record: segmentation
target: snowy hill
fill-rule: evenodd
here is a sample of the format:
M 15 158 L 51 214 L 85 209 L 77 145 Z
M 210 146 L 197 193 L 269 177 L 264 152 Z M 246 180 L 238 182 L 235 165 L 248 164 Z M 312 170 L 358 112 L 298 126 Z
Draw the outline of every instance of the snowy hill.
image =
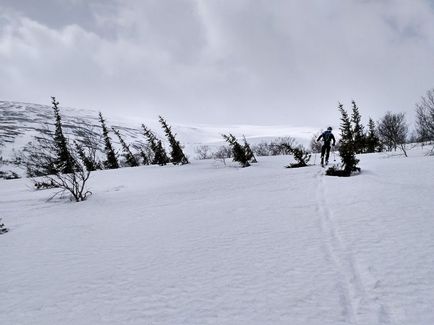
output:
M 202 144 L 222 144 L 222 139 L 220 134 L 230 132 L 237 136 L 245 135 L 253 143 L 269 138 L 288 136 L 295 137 L 301 144 L 307 144 L 314 133 L 319 131 L 308 127 L 268 126 L 240 125 L 224 126 L 193 125 L 195 126 L 176 124 L 176 121 L 172 121 L 167 117 L 169 122 L 186 148 L 186 152 L 190 157 L 194 157 L 196 147 Z M 13 151 L 18 151 L 34 137 L 44 131 L 43 125 L 53 120 L 53 112 L 51 106 L 16 102 L 0 101 L 0 150 L 4 159 L 10 159 L 13 155 Z M 159 136 L 164 137 L 156 116 L 154 120 L 147 121 L 135 118 L 107 116 L 102 112 L 107 121 L 108 125 L 119 130 L 128 143 L 141 142 L 145 141 L 141 127 L 142 123 L 154 130 Z M 98 118 L 98 112 L 95 111 L 61 107 L 61 111 L 65 132 L 68 136 L 72 136 L 74 129 L 83 128 L 84 123 L 96 130 L 100 129 Z M 112 134 L 113 142 L 117 144 L 117 137 Z
M 362 174 L 348 178 L 327 177 L 319 166 L 296 169 L 283 169 L 289 157 L 261 157 L 257 165 L 243 169 L 220 165 L 211 160 L 200 161 L 184 166 L 147 166 L 95 172 L 90 180 L 91 198 L 78 204 L 62 200 L 45 202 L 52 190 L 33 191 L 26 179 L 0 182 L 0 216 L 11 232 L 0 236 L 1 324 L 117 324 L 172 324 L 291 324 L 296 325 L 377 324 L 434 325 L 434 203 L 432 199 L 434 184 L 433 156 L 424 156 L 420 149 L 412 149 L 409 158 L 376 154 L 360 155 Z
M 18 151 L 36 135 L 45 132 L 45 126 L 53 122 L 53 111 L 50 106 L 34 104 L 12 102 L 0 101 L 0 150 L 2 150 L 4 158 L 9 158 L 13 150 Z M 72 136 L 74 130 L 82 128 L 85 122 L 87 127 L 98 129 L 100 128 L 100 124 L 98 120 L 98 112 L 87 110 L 82 110 L 70 108 L 61 108 L 64 130 L 68 136 Z M 112 126 L 118 129 L 132 141 L 136 139 L 140 139 L 142 135 L 139 128 L 140 124 L 135 128 L 131 127 L 122 121 L 116 122 L 110 121 Z

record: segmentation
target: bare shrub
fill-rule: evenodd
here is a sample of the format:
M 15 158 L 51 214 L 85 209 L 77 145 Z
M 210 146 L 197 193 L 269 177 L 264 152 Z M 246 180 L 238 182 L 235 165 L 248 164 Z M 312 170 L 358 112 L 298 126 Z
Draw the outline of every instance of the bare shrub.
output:
M 394 113 L 388 112 L 380 121 L 378 127 L 378 131 L 380 139 L 390 152 L 391 149 L 397 150 L 399 147 L 403 152 L 407 158 L 406 147 L 405 147 L 408 134 L 408 127 L 403 113 Z
M 420 102 L 416 104 L 416 131 L 420 142 L 421 141 L 434 141 L 434 88 L 426 92 L 426 96 L 421 97 Z
M 53 188 L 58 188 L 57 192 L 49 198 L 49 200 L 57 196 L 61 196 L 65 193 L 69 193 L 72 199 L 77 202 L 84 201 L 91 192 L 86 189 L 86 183 L 90 177 L 91 171 L 86 166 L 78 154 L 79 150 L 74 150 L 68 145 L 73 167 L 73 171 L 68 174 L 50 166 L 55 166 L 55 162 L 56 158 L 50 149 L 53 145 L 47 137 L 41 141 L 41 138 L 30 146 L 24 158 L 28 174 L 32 179 L 36 189 Z M 92 151 L 92 148 L 86 148 L 85 151 Z M 76 145 L 80 146 L 77 142 Z
M 196 158 L 199 160 L 203 160 L 212 158 L 212 156 L 210 148 L 208 145 L 202 145 L 195 148 Z
M 263 141 L 255 145 L 252 145 L 252 151 L 258 156 L 270 156 L 270 154 L 269 143 Z
M 322 144 L 321 142 L 317 141 L 317 138 L 323 133 L 321 132 L 322 133 L 317 133 L 312 136 L 310 143 L 310 148 L 313 153 L 319 153 L 321 152 Z
M 226 145 L 222 145 L 224 146 L 220 146 L 217 151 L 213 153 L 212 158 L 213 156 L 213 159 L 222 161 L 224 165 L 226 165 L 226 161 L 224 161 L 228 158 L 232 158 L 232 151 L 230 147 Z

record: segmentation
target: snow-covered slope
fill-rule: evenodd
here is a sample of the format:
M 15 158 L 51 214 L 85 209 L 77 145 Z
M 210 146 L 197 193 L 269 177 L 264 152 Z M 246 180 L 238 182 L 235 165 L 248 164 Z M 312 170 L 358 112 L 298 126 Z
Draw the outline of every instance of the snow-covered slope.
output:
M 324 170 L 317 166 L 291 170 L 283 168 L 289 157 L 259 157 L 259 164 L 243 169 L 225 166 L 209 160 L 178 167 L 171 166 L 161 167 L 150 166 L 95 172 L 89 185 L 94 194 L 86 202 L 74 203 L 62 200 L 45 202 L 51 191 L 32 191 L 26 179 L 0 182 L 0 216 L 11 232 L 0 236 L 0 306 L 1 324 L 117 324 L 220 324 L 319 324 L 384 324 L 421 325 L 434 324 L 434 200 L 434 157 L 425 157 L 419 149 L 413 149 L 409 158 L 388 157 L 383 154 L 361 155 L 362 174 L 349 178 L 324 177 Z
M 3 157 L 7 159 L 11 156 L 13 150 L 18 151 L 36 136 L 46 132 L 46 125 L 53 125 L 53 112 L 51 106 L 24 103 L 0 101 L 0 150 L 2 150 Z M 98 120 L 98 112 L 94 111 L 69 108 L 61 108 L 64 130 L 68 137 L 72 137 L 74 130 L 85 128 L 93 129 L 98 131 L 100 128 L 100 124 Z M 114 127 L 127 137 L 129 141 L 142 140 L 142 135 L 140 131 L 140 122 L 137 126 L 133 127 L 121 121 L 114 121 L 110 119 L 108 122 L 110 126 Z
M 301 144 L 307 144 L 312 136 L 317 130 L 307 127 L 271 126 L 237 125 L 228 126 L 188 125 L 176 124 L 176 121 L 171 121 L 169 115 L 168 121 L 185 147 L 187 154 L 193 159 L 196 147 L 202 144 L 218 144 L 222 142 L 221 133 L 231 132 L 237 136 L 246 135 L 253 143 L 265 138 L 272 138 L 284 136 L 294 136 Z M 43 125 L 53 121 L 53 112 L 51 106 L 34 104 L 4 101 L 0 101 L 0 150 L 4 159 L 10 159 L 13 155 L 13 151 L 18 151 L 36 135 L 44 131 Z M 108 116 L 102 112 L 107 120 L 107 124 L 119 130 L 128 143 L 145 142 L 140 124 L 145 124 L 156 132 L 160 137 L 164 137 L 157 119 L 148 121 L 135 118 Z M 61 111 L 65 133 L 71 137 L 74 129 L 83 128 L 85 122 L 87 128 L 92 126 L 97 132 L 100 127 L 98 120 L 98 112 L 95 111 L 61 107 Z M 116 136 L 112 135 L 113 142 L 117 144 Z

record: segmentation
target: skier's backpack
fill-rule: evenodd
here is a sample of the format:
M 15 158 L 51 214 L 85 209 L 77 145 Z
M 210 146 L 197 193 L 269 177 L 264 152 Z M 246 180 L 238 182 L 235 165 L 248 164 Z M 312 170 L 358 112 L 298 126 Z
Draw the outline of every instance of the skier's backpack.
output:
M 328 131 L 325 131 L 323 135 L 323 138 L 325 142 L 330 142 L 332 138 L 332 133 Z

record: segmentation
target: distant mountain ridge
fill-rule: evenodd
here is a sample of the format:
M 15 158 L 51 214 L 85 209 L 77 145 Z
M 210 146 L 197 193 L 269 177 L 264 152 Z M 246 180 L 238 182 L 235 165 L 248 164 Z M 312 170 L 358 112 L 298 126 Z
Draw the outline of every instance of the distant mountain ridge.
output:
M 11 149 L 18 150 L 27 143 L 35 136 L 46 131 L 44 126 L 53 125 L 54 121 L 54 117 L 52 107 L 45 105 L 5 101 L 0 101 L 0 148 L 6 156 Z M 61 114 L 65 135 L 72 136 L 75 129 L 83 128 L 83 125 L 96 129 L 100 129 L 100 124 L 98 120 L 98 112 L 78 109 L 61 107 Z M 139 127 L 135 128 L 124 125 L 119 125 L 119 123 L 109 124 L 122 132 L 122 134 L 126 134 L 129 138 L 137 138 L 142 135 Z
M 10 101 L 0 101 L 0 148 L 1 156 L 5 159 L 12 157 L 14 152 L 21 150 L 34 137 L 47 131 L 44 125 L 52 125 L 54 121 L 52 106 Z M 202 125 L 196 126 L 180 125 L 171 120 L 169 116 L 165 116 L 185 148 L 187 154 L 193 157 L 197 146 L 202 144 L 219 145 L 223 143 L 221 134 L 230 132 L 237 136 L 244 135 L 253 143 L 268 139 L 285 136 L 295 137 L 299 142 L 306 145 L 317 130 L 310 128 L 299 128 L 280 126 L 258 126 L 246 125 L 216 126 Z M 157 120 L 131 120 L 111 117 L 102 111 L 108 125 L 117 129 L 124 137 L 127 143 L 141 143 L 145 142 L 141 126 L 142 122 L 149 127 L 159 136 L 163 138 L 163 133 Z M 75 129 L 92 128 L 99 133 L 100 127 L 97 111 L 72 108 L 60 106 L 65 135 L 72 137 Z M 119 145 L 117 137 L 112 132 L 111 137 L 115 145 Z

